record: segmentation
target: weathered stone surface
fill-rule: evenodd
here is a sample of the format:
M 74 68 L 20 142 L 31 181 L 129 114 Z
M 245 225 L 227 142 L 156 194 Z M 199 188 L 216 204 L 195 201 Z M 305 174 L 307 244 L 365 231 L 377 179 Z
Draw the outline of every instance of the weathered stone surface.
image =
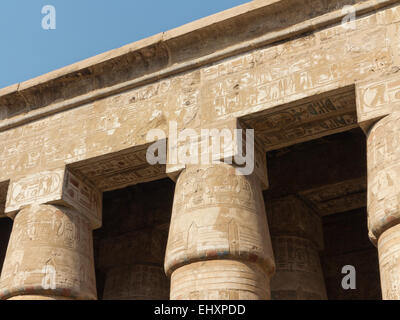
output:
M 379 260 L 381 280 L 382 292 L 383 298 L 387 300 L 400 300 L 400 226 L 398 223 L 397 225 L 385 231 L 379 238 L 378 242 Z
M 105 193 L 104 200 L 104 227 L 95 232 L 95 250 L 96 272 L 99 277 L 98 284 L 99 297 L 104 300 L 169 300 L 170 281 L 165 274 L 163 267 L 171 213 L 174 184 L 169 178 L 151 183 L 141 184 L 124 189 Z
M 399 137 L 399 126 L 400 114 L 396 112 L 379 121 L 370 131 L 368 137 L 368 217 L 370 230 L 376 239 L 385 231 L 400 222 L 400 210 L 398 198 L 399 194 L 399 179 L 397 178 L 400 173 L 399 160 L 400 160 Z
M 0 216 L 16 217 L 0 284 L 4 297 L 12 299 L 67 299 L 64 291 L 40 289 L 41 279 L 35 272 L 54 259 L 61 263 L 60 273 L 67 281 L 55 280 L 73 299 L 96 298 L 92 253 L 82 241 L 91 237 L 91 230 L 101 227 L 102 192 L 128 187 L 125 191 L 116 192 L 106 206 L 109 211 L 106 226 L 96 234 L 97 269 L 104 273 L 104 299 L 146 299 L 166 297 L 168 282 L 162 282 L 162 242 L 154 234 L 161 232 L 165 238 L 170 218 L 172 189 L 152 182 L 168 176 L 177 182 L 168 246 L 164 267 L 171 280 L 171 299 L 270 299 L 270 278 L 275 268 L 262 190 L 267 204 L 293 194 L 322 217 L 364 207 L 368 190 L 369 237 L 378 245 L 384 299 L 399 298 L 397 261 L 399 206 L 397 181 L 398 151 L 398 121 L 400 50 L 400 6 L 397 0 L 257 0 L 50 73 L 0 90 Z M 284 215 L 271 214 L 279 272 L 284 275 L 279 295 L 271 285 L 274 298 L 324 298 L 318 254 L 323 247 L 321 232 L 304 208 L 288 198 L 279 205 Z M 157 139 L 170 144 L 171 121 L 175 121 L 181 133 L 185 129 L 255 129 L 255 172 L 249 176 L 236 176 L 233 165 L 221 164 L 206 165 L 181 163 L 150 165 L 145 157 L 148 147 Z M 364 273 L 369 272 L 360 248 L 355 248 L 354 254 L 340 253 L 325 264 L 330 291 L 340 264 L 358 258 Z M 354 28 L 340 22 L 348 17 L 342 8 L 352 4 L 355 14 Z M 365 140 L 359 136 L 360 125 L 368 135 L 368 178 L 365 158 Z M 62 233 L 54 232 L 58 218 L 69 221 Z M 151 129 L 165 131 L 164 137 L 146 137 Z M 156 250 L 147 255 L 142 251 L 144 244 Z M 240 144 L 232 143 L 231 155 L 238 153 Z M 77 233 L 83 220 L 88 230 Z M 293 250 L 304 254 L 289 258 Z M 28 242 L 24 237 L 30 234 L 36 239 Z M 37 230 L 49 235 L 45 240 Z M 218 153 L 213 160 L 223 160 Z
M 299 193 L 300 197 L 304 199 L 322 216 L 343 212 L 350 211 L 350 210 L 365 207 L 367 200 L 367 182 L 365 177 L 355 179 L 347 180 L 337 183 L 309 190 L 303 191 Z
M 99 260 L 99 268 L 103 269 L 106 275 L 103 299 L 108 300 L 169 300 L 169 281 L 164 272 L 163 265 L 167 235 L 167 233 L 156 229 L 139 231 L 110 239 L 104 239 L 100 245 Z
M 257 123 L 266 123 L 267 127 L 260 128 L 260 134 L 266 143 L 265 148 L 275 149 L 298 142 L 349 129 L 356 125 L 355 106 L 354 84 L 362 80 L 371 80 L 395 71 L 399 61 L 398 34 L 398 5 L 392 8 L 384 8 L 370 15 L 357 17 L 355 30 L 347 29 L 337 25 L 315 30 L 311 34 L 265 47 L 257 47 L 252 51 L 246 45 L 247 51 L 206 66 L 193 65 L 194 69 L 162 79 L 158 77 L 140 87 L 121 89 L 113 95 L 92 96 L 92 101 L 74 102 L 74 108 L 30 122 L 25 123 L 0 133 L 0 181 L 4 181 L 16 175 L 27 175 L 35 172 L 54 169 L 58 167 L 144 145 L 147 131 L 152 128 L 167 130 L 168 120 L 178 120 L 181 128 L 204 126 L 210 122 L 235 118 L 254 119 L 259 112 L 267 112 L 271 117 L 263 114 Z M 238 16 L 230 15 L 229 21 L 239 20 L 259 24 L 258 34 L 268 35 L 279 26 L 264 18 L 266 13 L 292 14 L 291 19 L 280 20 L 279 28 L 285 23 L 300 22 L 328 11 L 340 14 L 334 20 L 341 20 L 340 4 L 351 3 L 355 1 L 330 1 L 314 0 L 320 10 L 307 11 L 308 6 L 299 7 L 301 0 L 289 6 L 287 1 L 279 1 L 279 6 L 263 4 L 252 8 L 248 13 Z M 115 61 L 104 56 L 99 64 L 94 63 L 91 72 L 80 70 L 78 65 L 60 72 L 66 78 L 69 70 L 70 84 L 90 92 L 108 81 L 94 81 L 100 71 L 113 70 L 109 81 L 124 83 L 128 80 L 113 69 Z M 62 92 L 56 89 L 65 84 L 65 78 L 53 81 L 53 76 L 21 85 L 18 92 L 8 88 L 0 103 L 8 106 L 10 98 L 15 109 L 18 104 L 10 97 L 19 98 L 23 88 L 35 91 L 45 86 L 49 92 Z M 47 102 L 28 102 L 36 112 L 41 104 L 51 105 L 62 97 L 46 99 L 43 90 L 41 94 L 32 95 L 32 99 L 43 99 Z M 235 33 L 235 38 L 223 37 L 220 44 L 226 46 L 244 40 L 237 36 L 247 34 L 241 25 L 242 32 Z M 378 5 L 373 1 L 359 1 L 354 8 L 366 11 L 369 4 L 375 11 Z M 212 36 L 213 42 L 220 31 L 215 30 L 218 24 L 214 22 L 203 36 Z M 146 49 L 137 61 L 162 53 L 158 50 Z M 75 97 L 83 95 L 79 90 L 66 89 Z M 181 40 L 187 44 L 185 37 L 195 37 L 196 32 L 192 32 L 190 36 L 181 34 Z M 278 132 L 284 123 L 290 132 Z M 131 52 L 131 48 L 123 48 L 119 54 Z M 149 72 L 156 64 L 150 64 L 144 72 Z M 202 29 L 196 30 L 199 37 L 206 25 L 205 21 Z M 378 8 L 394 1 L 382 1 Z M 122 55 L 129 62 L 123 64 L 129 69 L 131 64 L 126 56 Z M 139 74 L 127 72 L 132 78 Z M 258 18 L 252 22 L 253 12 Z M 278 9 L 286 6 L 289 11 Z M 30 107 L 23 106 L 24 113 Z M 200 55 L 205 51 L 195 50 Z M 116 52 L 108 56 L 119 56 Z M 271 128 L 279 130 L 270 133 Z
M 102 197 L 97 188 L 79 178 L 66 168 L 56 170 L 47 171 L 32 175 L 14 179 L 12 180 L 8 189 L 8 193 L 5 212 L 10 217 L 14 217 L 23 207 L 34 204 L 42 204 L 47 203 L 63 205 L 74 208 L 88 219 L 94 229 L 101 227 L 102 205 Z
M 207 166 L 191 166 L 184 170 L 178 178 L 175 196 L 165 262 L 165 272 L 171 276 L 171 299 L 183 299 L 193 296 L 202 292 L 203 297 L 225 296 L 223 284 L 231 277 L 223 274 L 223 268 L 218 266 L 218 260 L 225 260 L 224 264 L 232 264 L 232 270 L 247 269 L 254 279 L 261 277 L 268 280 L 274 270 L 274 261 L 262 195 L 260 182 L 255 175 L 247 176 L 240 176 L 235 174 L 235 167 L 223 163 Z M 243 287 L 235 289 L 234 297 L 257 297 L 261 299 L 269 297 L 268 288 L 261 295 L 257 288 L 248 293 L 241 292 L 250 290 Z M 217 283 L 222 282 L 220 286 L 215 289 L 212 283 L 197 280 L 213 272 L 217 273 Z M 184 293 L 179 293 L 179 287 L 185 285 Z M 229 284 L 227 289 L 232 289 Z M 246 279 L 241 280 L 246 283 Z
M 319 255 L 319 251 L 323 250 L 322 226 L 320 217 L 303 203 L 303 201 L 294 196 L 290 196 L 267 203 L 268 218 L 276 263 L 276 271 L 271 280 L 271 290 L 272 298 L 276 300 L 318 300 L 327 299 L 326 290 Z
M 87 219 L 74 210 L 60 206 L 46 205 L 31 205 L 21 210 L 16 216 L 0 280 L 0 295 L 2 299 L 12 298 L 16 299 L 26 295 L 50 297 L 54 296 L 78 299 L 96 299 L 96 291 L 93 256 L 92 230 Z
M 103 297 L 104 300 L 169 300 L 169 281 L 164 272 L 162 265 L 158 266 L 137 264 L 130 266 L 121 266 L 108 270 Z
M 377 250 L 369 240 L 366 216 L 366 207 L 342 213 L 326 216 L 322 218 L 325 244 L 324 250 L 321 254 L 321 261 L 329 300 L 378 300 L 382 299 L 379 271 L 379 263 Z M 342 274 L 343 267 L 348 265 L 354 266 L 356 273 L 356 289 L 344 289 L 341 283 L 346 274 Z
M 186 265 L 173 272 L 171 278 L 171 300 L 265 300 L 270 299 L 269 278 L 264 269 L 255 263 L 231 260 L 207 260 Z

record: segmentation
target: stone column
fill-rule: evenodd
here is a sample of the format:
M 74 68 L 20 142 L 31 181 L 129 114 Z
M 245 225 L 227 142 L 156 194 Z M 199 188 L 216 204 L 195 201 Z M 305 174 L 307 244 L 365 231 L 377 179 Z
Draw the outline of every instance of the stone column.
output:
M 164 272 L 163 267 L 163 262 L 165 253 L 166 237 L 166 231 L 155 229 L 151 230 L 142 230 L 129 233 L 121 236 L 104 239 L 101 244 L 99 257 L 101 268 L 106 268 L 106 276 L 103 300 L 169 300 L 169 281 Z
M 20 300 L 86 299 L 97 299 L 96 291 L 93 252 L 92 231 L 88 219 L 83 216 L 73 209 L 55 205 L 29 205 L 20 211 L 15 218 L 0 281 L 0 295 L 1 299 Z
M 100 228 L 102 220 L 102 193 L 87 182 L 71 173 L 65 166 L 54 170 L 41 172 L 30 175 L 12 179 L 8 188 L 5 212 L 8 217 L 14 219 L 13 226 L 0 280 L 0 299 L 27 300 L 70 299 L 97 299 L 95 275 L 92 230 Z
M 280 199 L 267 202 L 267 210 L 271 233 L 272 241 L 276 262 L 276 272 L 271 280 L 271 292 L 273 300 L 320 300 L 327 299 L 326 289 L 320 261 L 319 252 L 323 248 L 322 226 L 320 217 L 307 207 L 303 201 L 294 196 L 289 196 Z
M 260 181 L 256 175 L 242 176 L 237 174 L 234 166 L 220 163 L 211 165 L 188 165 L 180 175 L 177 181 L 165 262 L 165 271 L 171 278 L 171 300 L 194 299 L 270 299 L 269 281 L 274 269 L 274 262 Z
M 400 182 L 400 112 L 395 112 L 377 122 L 368 133 L 367 143 L 368 169 L 368 219 L 369 235 L 372 241 L 378 248 L 380 270 L 382 291 L 382 296 L 384 300 L 400 299 Z

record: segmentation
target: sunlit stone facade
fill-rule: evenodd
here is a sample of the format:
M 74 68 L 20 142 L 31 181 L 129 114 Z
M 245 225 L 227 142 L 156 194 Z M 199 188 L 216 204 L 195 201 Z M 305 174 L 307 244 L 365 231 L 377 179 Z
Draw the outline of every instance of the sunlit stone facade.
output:
M 173 30 L 165 32 L 22 83 L 0 90 L 0 298 L 17 300 L 68 299 L 301 299 L 400 299 L 400 198 L 399 194 L 400 154 L 400 75 L 400 3 L 392 0 L 256 0 Z M 205 142 L 200 129 L 254 129 L 254 170 L 249 175 L 237 175 L 242 165 L 236 162 L 226 163 L 220 154 L 209 164 L 173 162 L 171 124 L 177 125 L 178 133 L 192 128 L 192 137 Z M 167 162 L 150 164 L 145 155 L 153 143 L 165 141 Z M 253 141 L 232 141 L 231 156 L 237 155 Z M 165 137 L 147 136 L 152 128 L 165 133 Z M 353 266 L 355 276 L 343 271 Z

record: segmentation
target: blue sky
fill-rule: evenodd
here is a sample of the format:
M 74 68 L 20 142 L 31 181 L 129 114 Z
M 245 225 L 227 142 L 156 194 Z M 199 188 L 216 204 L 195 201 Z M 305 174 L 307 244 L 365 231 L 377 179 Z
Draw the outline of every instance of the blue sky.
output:
M 0 88 L 29 79 L 92 56 L 124 45 L 160 32 L 168 30 L 209 15 L 251 1 L 249 0 L 158 0 L 52 0 L 0 0 Z M 44 5 L 53 5 L 56 10 L 56 30 L 43 30 L 42 25 L 42 20 L 45 15 L 41 13 Z

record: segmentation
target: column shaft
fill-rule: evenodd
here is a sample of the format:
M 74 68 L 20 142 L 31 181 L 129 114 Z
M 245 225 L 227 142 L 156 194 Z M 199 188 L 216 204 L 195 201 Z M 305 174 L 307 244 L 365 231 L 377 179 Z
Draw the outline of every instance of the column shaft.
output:
M 368 135 L 367 147 L 368 155 L 368 219 L 369 235 L 373 243 L 378 246 L 382 291 L 382 296 L 384 300 L 393 299 L 400 300 L 400 231 L 399 227 L 400 219 L 400 112 L 395 112 L 376 123 L 370 131 Z

